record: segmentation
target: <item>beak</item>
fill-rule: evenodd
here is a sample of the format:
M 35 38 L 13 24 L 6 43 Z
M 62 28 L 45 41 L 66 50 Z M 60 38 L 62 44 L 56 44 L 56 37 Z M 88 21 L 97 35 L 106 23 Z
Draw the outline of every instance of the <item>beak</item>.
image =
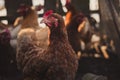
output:
M 43 24 L 47 25 L 48 21 L 48 20 L 43 18 L 40 22 L 40 24 Z
M 42 19 L 40 23 L 42 24 L 43 23 L 47 25 L 48 27 L 53 26 L 51 24 L 51 20 L 50 22 L 47 18 L 43 18 L 45 19 Z
M 48 18 L 43 18 L 45 19 L 42 19 L 40 23 L 45 23 L 45 24 L 49 22 L 47 19 Z

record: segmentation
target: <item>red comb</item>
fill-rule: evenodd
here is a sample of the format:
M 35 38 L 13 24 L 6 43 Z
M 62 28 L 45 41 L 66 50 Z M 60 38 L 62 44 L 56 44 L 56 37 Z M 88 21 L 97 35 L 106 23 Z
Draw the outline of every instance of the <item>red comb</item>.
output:
M 44 18 L 49 16 L 49 15 L 53 13 L 53 10 L 48 10 L 50 11 L 45 12 L 43 16 Z

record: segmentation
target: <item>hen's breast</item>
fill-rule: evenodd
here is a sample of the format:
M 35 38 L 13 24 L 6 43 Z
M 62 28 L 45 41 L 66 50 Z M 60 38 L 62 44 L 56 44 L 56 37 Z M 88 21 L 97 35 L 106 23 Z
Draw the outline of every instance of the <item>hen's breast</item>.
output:
M 78 63 L 77 58 L 74 52 L 71 47 L 66 44 L 65 46 L 63 45 L 62 47 L 60 44 L 59 49 L 57 46 L 54 50 L 53 48 L 53 51 L 50 51 L 51 56 L 52 54 L 51 62 L 52 60 L 51 65 L 51 66 L 48 70 L 47 74 L 46 74 L 48 78 L 51 78 L 47 80 L 74 80 L 75 76 L 75 74 L 77 70 Z

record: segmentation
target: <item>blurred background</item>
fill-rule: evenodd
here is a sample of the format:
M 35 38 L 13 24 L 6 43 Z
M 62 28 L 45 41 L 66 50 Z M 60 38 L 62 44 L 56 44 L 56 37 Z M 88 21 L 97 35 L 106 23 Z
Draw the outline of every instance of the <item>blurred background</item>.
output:
M 70 1 L 72 5 L 76 10 L 76 11 L 80 13 L 81 12 L 88 18 L 89 22 L 92 26 L 93 30 L 94 33 L 90 36 L 92 36 L 90 39 L 91 42 L 89 43 L 87 42 L 86 44 L 84 40 L 81 40 L 81 49 L 77 53 L 80 59 L 79 60 L 79 68 L 77 73 L 76 80 L 116 80 L 120 80 L 120 0 L 70 0 Z M 2 31 L 3 27 L 2 27 L 4 24 L 5 28 L 9 28 L 8 27 L 7 25 L 12 26 L 12 30 L 13 29 L 19 24 L 15 22 L 17 21 L 16 20 L 19 16 L 18 12 L 17 14 L 17 9 L 19 8 L 20 4 L 23 4 L 31 6 L 36 6 L 41 4 L 41 5 L 45 7 L 43 8 L 39 11 L 37 11 L 38 17 L 39 15 L 38 22 L 40 23 L 41 20 L 44 13 L 45 12 L 48 10 L 53 10 L 53 11 L 58 13 L 63 16 L 63 17 L 66 21 L 66 16 L 69 10 L 65 5 L 66 5 L 66 0 L 0 0 L 0 31 Z M 12 68 L 9 69 L 14 69 L 14 70 L 6 75 L 7 71 L 4 75 L 1 71 L 0 77 L 0 80 L 22 80 L 22 75 L 21 73 L 17 68 L 15 63 Z M 3 57 L 2 50 L 2 48 L 0 48 L 0 54 L 1 58 Z M 2 63 L 5 63 L 5 59 L 1 59 L 0 63 L 1 62 L 0 66 L 2 65 Z M 97 79 L 93 78 L 93 76 L 94 76 L 95 77 L 101 77 Z M 92 77 L 91 79 L 87 79 L 86 77 Z M 3 72 L 4 72 L 5 69 L 3 69 L 0 67 Z M 44 25 L 38 24 L 41 26 L 43 26 Z M 14 42 L 13 40 L 13 44 L 17 42 Z M 15 33 L 11 34 L 14 35 L 15 35 Z M 14 52 L 16 51 L 15 49 Z

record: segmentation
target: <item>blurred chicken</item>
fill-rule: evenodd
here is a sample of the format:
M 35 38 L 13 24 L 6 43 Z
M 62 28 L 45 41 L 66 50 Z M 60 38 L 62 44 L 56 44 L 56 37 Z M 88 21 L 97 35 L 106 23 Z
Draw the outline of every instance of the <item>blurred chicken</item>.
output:
M 89 48 L 90 48 L 90 41 L 93 34 L 93 28 L 90 23 L 89 21 L 92 21 L 88 19 L 88 18 L 84 13 L 80 12 L 77 11 L 70 1 L 71 0 L 66 0 L 66 5 L 65 5 L 68 10 L 67 14 L 66 15 L 65 21 L 67 29 L 68 35 L 68 37 L 69 41 L 76 53 L 78 53 Z
M 50 33 L 49 37 L 50 43 L 48 47 L 46 48 L 41 47 L 37 44 L 40 42 L 37 38 L 37 34 L 35 30 L 33 29 L 32 29 L 34 26 L 31 28 L 27 29 L 21 30 L 18 36 L 18 50 L 17 57 L 18 65 L 23 72 L 24 74 L 24 79 L 27 80 L 74 80 L 76 71 L 77 71 L 78 63 L 77 57 L 69 44 L 67 36 L 64 22 L 62 17 L 59 15 L 50 11 L 49 11 L 44 14 L 42 22 L 46 23 L 47 25 L 50 29 Z
M 0 75 L 4 80 L 4 77 L 7 77 L 17 75 L 18 70 L 17 69 L 16 63 L 15 52 L 13 48 L 11 47 L 10 42 L 11 38 L 10 31 L 6 28 L 7 29 L 2 29 L 4 30 L 0 31 Z
M 77 52 L 81 51 L 81 45 L 80 38 L 81 40 L 80 35 L 82 34 L 79 34 L 78 29 L 79 25 L 83 22 L 85 16 L 83 14 L 79 14 L 75 16 L 74 16 L 71 21 L 67 27 L 68 37 L 69 41 L 76 53 L 79 53 Z
M 31 30 L 31 28 L 36 31 L 37 35 L 36 35 L 39 39 L 40 41 L 41 39 L 41 44 L 42 42 L 44 46 L 43 47 L 45 46 L 45 43 L 47 47 L 48 43 L 48 33 L 49 29 L 47 27 L 43 28 L 39 26 L 38 20 L 38 16 L 37 11 L 40 11 L 43 7 L 44 6 L 40 5 L 33 7 L 28 6 L 24 5 L 21 5 L 21 6 L 18 10 L 17 12 L 22 16 L 23 16 L 23 19 L 21 23 L 21 30 L 25 28 L 25 29 L 30 28 Z
M 38 17 L 37 10 L 43 9 L 42 8 L 42 6 L 41 5 L 33 8 L 34 7 L 32 7 L 22 4 L 18 10 L 17 12 L 22 16 L 23 16 L 23 19 L 21 24 L 21 28 L 18 34 L 18 38 L 20 37 L 21 34 L 23 39 L 21 40 L 20 41 L 25 40 L 24 42 L 27 40 L 26 37 L 26 36 L 29 37 L 25 34 L 29 34 L 30 33 L 31 35 L 31 30 L 33 32 L 35 37 L 36 37 L 35 42 L 37 42 L 37 44 L 35 44 L 45 48 L 46 46 L 47 48 L 48 42 L 48 28 L 41 28 L 39 25 L 38 21 Z M 17 42 L 19 47 L 18 46 L 17 51 L 18 53 L 17 56 L 18 67 L 20 62 L 21 64 L 22 59 L 22 55 L 24 55 L 19 52 L 20 51 L 19 48 L 20 47 L 19 44 L 20 45 L 19 38 L 18 41 Z M 22 43 L 22 44 L 26 44 L 29 45 L 27 43 L 29 43 L 29 41 L 26 43 Z M 27 32 L 27 33 L 24 32 L 28 31 Z M 19 59 L 18 57 L 19 55 Z
M 74 6 L 71 4 L 71 0 L 66 0 L 66 2 L 65 6 L 67 9 L 68 10 L 65 16 L 65 26 L 67 26 L 71 21 L 71 20 L 75 14 L 76 15 L 78 13 Z
M 35 29 L 39 28 L 38 19 L 38 15 L 36 11 L 37 8 L 28 6 L 23 4 L 21 4 L 19 9 L 16 11 L 22 16 L 23 16 L 24 21 L 23 19 L 22 24 L 22 28 L 21 26 L 22 30 L 24 28 L 28 28 L 34 26 L 34 28 L 37 28 Z M 40 7 L 41 7 L 41 6 L 40 5 Z
M 67 9 L 68 10 L 65 17 L 65 25 L 67 29 L 68 37 L 68 39 L 72 47 L 76 53 L 76 54 L 80 52 L 81 48 L 80 37 L 79 38 L 78 25 L 81 23 L 77 22 L 77 20 L 73 17 L 78 14 L 77 10 L 75 8 L 71 3 L 71 0 L 66 0 L 66 2 L 65 6 Z
M 20 21 L 23 19 L 21 19 L 19 20 L 17 25 L 14 25 L 10 24 L 12 25 L 2 23 L 1 21 L 0 24 L 0 31 L 1 31 L 7 28 L 10 32 L 11 38 L 10 39 L 10 43 L 11 47 L 13 47 L 16 52 L 16 50 L 17 40 L 16 42 L 17 35 L 21 27 L 20 23 L 21 25 Z

